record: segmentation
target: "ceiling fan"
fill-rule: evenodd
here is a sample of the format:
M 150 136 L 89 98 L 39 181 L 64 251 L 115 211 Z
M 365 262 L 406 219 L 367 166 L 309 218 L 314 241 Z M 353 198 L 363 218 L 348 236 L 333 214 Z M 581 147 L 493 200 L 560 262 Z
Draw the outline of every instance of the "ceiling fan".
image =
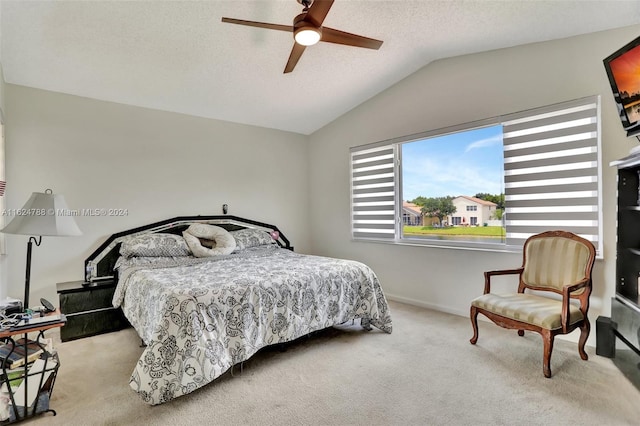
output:
M 290 73 L 295 67 L 306 47 L 315 44 L 320 41 L 378 50 L 384 41 L 373 39 L 321 26 L 335 0 L 296 0 L 305 7 L 302 12 L 294 18 L 293 25 L 283 25 L 251 21 L 222 17 L 223 22 L 289 32 L 294 33 L 294 45 L 283 73 Z

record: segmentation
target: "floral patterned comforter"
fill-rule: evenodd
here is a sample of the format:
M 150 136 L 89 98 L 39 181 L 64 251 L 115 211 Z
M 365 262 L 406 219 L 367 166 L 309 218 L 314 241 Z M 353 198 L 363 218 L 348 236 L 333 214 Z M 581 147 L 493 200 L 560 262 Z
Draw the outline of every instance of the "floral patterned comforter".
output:
M 233 365 L 249 358 L 261 348 L 272 344 L 291 341 L 308 333 L 360 318 L 365 329 L 370 324 L 390 334 L 393 329 L 386 299 L 375 274 L 370 268 L 360 262 L 297 254 L 286 249 L 270 248 L 237 255 L 198 259 L 190 258 L 151 262 L 143 266 L 121 265 L 119 269 L 120 277 L 113 302 L 116 307 L 121 306 L 126 316 L 147 345 L 132 374 L 130 385 L 148 404 L 160 404 L 189 393 L 219 377 Z

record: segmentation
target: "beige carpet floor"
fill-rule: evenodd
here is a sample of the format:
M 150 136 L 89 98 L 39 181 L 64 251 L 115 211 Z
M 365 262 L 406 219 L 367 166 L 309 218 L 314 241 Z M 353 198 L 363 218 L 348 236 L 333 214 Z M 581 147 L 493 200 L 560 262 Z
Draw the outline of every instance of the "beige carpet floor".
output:
M 476 347 L 468 343 L 473 331 L 467 318 L 391 302 L 394 334 L 388 335 L 378 331 L 364 332 L 358 325 L 327 330 L 289 345 L 284 353 L 273 347 L 262 351 L 244 364 L 242 374 L 239 367 L 196 392 L 159 406 L 148 406 L 129 387 L 129 377 L 141 352 L 140 343 L 133 329 L 57 344 L 61 364 L 51 403 L 58 416 L 46 414 L 28 422 L 52 425 L 246 425 L 636 425 L 640 424 L 640 392 L 620 373 L 611 360 L 597 356 L 594 348 L 587 348 L 590 361 L 581 361 L 574 343 L 556 340 L 552 361 L 553 378 L 547 379 L 542 376 L 542 344 L 538 334 L 528 333 L 523 337 L 484 321 L 480 325 L 480 337 Z

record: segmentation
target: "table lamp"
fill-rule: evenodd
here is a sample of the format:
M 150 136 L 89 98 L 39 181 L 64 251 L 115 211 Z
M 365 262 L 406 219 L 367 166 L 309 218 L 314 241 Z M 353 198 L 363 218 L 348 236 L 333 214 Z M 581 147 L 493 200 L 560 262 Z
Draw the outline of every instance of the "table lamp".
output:
M 11 234 L 30 235 L 27 246 L 27 252 L 25 282 L 24 309 L 29 308 L 30 279 L 32 244 L 39 246 L 42 240 L 42 236 L 77 236 L 82 235 L 62 195 L 53 193 L 51 189 L 47 189 L 44 193 L 34 192 L 22 208 L 16 211 L 16 217 L 6 226 L 0 232 Z

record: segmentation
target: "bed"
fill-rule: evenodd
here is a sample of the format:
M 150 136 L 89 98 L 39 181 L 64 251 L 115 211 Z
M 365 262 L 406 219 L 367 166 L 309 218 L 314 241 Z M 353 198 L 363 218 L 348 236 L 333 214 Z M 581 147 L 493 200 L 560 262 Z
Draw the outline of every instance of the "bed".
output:
M 233 216 L 192 216 L 175 218 L 113 235 L 85 261 L 86 278 L 91 280 L 118 279 L 112 304 L 120 308 L 143 341 L 145 348 L 132 373 L 130 385 L 148 404 L 161 404 L 191 392 L 213 381 L 236 364 L 241 363 L 266 346 L 288 342 L 310 333 L 350 321 L 359 320 L 364 330 L 375 328 L 391 334 L 392 323 L 387 302 L 375 273 L 367 265 L 354 261 L 295 253 L 287 238 L 275 226 Z M 197 234 L 203 230 L 219 233 L 213 241 Z M 201 250 L 215 252 L 202 255 Z

